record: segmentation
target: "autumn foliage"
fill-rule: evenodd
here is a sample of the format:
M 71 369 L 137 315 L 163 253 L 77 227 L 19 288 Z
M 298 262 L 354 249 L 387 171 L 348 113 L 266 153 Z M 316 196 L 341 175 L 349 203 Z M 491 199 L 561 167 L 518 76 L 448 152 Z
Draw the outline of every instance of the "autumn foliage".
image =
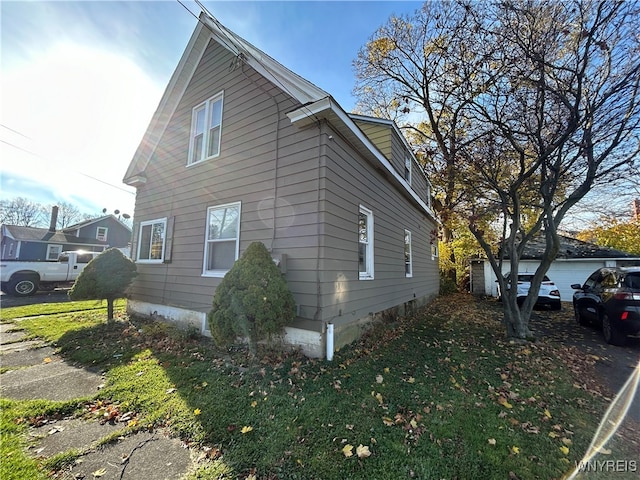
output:
M 229 345 L 239 336 L 248 338 L 252 352 L 256 352 L 258 342 L 281 332 L 284 326 L 295 317 L 295 302 L 285 280 L 265 246 L 259 242 L 253 242 L 226 275 L 215 291 L 212 308 L 207 317 L 214 341 L 221 345 Z

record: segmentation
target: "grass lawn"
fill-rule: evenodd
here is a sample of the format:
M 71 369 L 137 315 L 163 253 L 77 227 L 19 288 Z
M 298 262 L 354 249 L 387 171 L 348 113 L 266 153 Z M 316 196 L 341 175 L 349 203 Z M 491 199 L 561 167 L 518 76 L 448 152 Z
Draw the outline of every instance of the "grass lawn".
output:
M 66 358 L 86 365 L 99 366 L 107 372 L 107 384 L 89 404 L 35 401 L 23 402 L 1 399 L 2 435 L 0 479 L 41 479 L 74 456 L 39 464 L 24 453 L 26 427 L 40 416 L 94 412 L 118 415 L 128 411 L 127 424 L 131 430 L 166 427 L 188 443 L 207 452 L 208 460 L 189 478 L 255 479 L 453 479 L 562 478 L 584 454 L 608 402 L 575 374 L 589 374 L 590 363 L 575 352 L 548 341 L 519 345 L 506 343 L 497 305 L 464 294 L 439 298 L 417 314 L 392 325 L 380 325 L 359 342 L 337 352 L 332 362 L 308 359 L 300 355 L 265 352 L 253 362 L 241 347 L 228 352 L 215 349 L 209 341 L 161 324 L 126 317 L 121 306 L 114 324 L 105 323 L 105 308 L 86 312 L 54 313 L 55 307 L 43 305 L 48 314 L 18 321 L 20 327 L 55 344 Z M 615 447 L 621 458 L 637 459 L 636 448 L 618 438 Z M 15 318 L 10 308 L 4 310 L 2 319 Z

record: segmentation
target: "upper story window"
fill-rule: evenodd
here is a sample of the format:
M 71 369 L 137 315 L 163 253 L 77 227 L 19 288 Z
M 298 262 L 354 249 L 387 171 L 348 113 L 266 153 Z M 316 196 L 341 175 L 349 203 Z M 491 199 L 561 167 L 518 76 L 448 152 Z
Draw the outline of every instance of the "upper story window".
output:
M 362 206 L 359 207 L 358 230 L 359 248 L 358 252 L 359 264 L 359 279 L 364 280 L 370 280 L 374 278 L 374 261 L 373 236 L 374 232 L 373 225 L 373 215 L 372 211 Z
M 97 230 L 96 239 L 100 241 L 107 241 L 107 236 L 108 228 L 106 227 L 98 227 Z
M 410 156 L 406 154 L 405 159 L 404 178 L 411 186 L 412 165 L 412 161 Z
M 412 247 L 411 232 L 408 230 L 404 230 L 404 249 L 405 271 L 405 277 L 412 277 Z
M 191 130 L 188 163 L 190 165 L 207 159 L 219 155 L 220 149 L 222 119 L 223 101 L 223 93 L 221 92 L 193 109 L 192 114 Z
M 241 210 L 241 202 L 207 208 L 207 223 L 205 243 L 204 262 L 203 275 L 212 276 L 223 277 L 233 265 L 238 257 L 239 249 L 240 216 Z
M 164 252 L 166 225 L 166 218 L 162 219 L 141 222 L 139 236 L 137 257 L 137 261 L 145 263 L 161 263 L 164 258 Z

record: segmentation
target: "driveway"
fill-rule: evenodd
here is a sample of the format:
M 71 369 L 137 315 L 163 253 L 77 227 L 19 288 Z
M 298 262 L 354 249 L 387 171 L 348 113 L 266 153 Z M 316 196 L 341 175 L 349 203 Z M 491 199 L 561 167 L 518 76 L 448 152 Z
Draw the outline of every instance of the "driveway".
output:
M 534 310 L 530 323 L 530 327 L 538 337 L 546 338 L 564 345 L 575 347 L 595 360 L 595 368 L 599 377 L 599 381 L 606 389 L 611 398 L 620 390 L 634 370 L 640 360 L 640 338 L 628 338 L 626 345 L 621 347 L 610 345 L 605 342 L 599 326 L 580 326 L 575 321 L 571 304 L 564 301 L 561 311 Z M 637 393 L 628 414 L 636 421 L 640 423 L 640 399 Z
M 13 297 L 2 292 L 0 296 L 0 307 L 4 308 L 44 303 L 57 303 L 70 301 L 67 294 L 69 289 L 63 288 L 58 288 L 50 292 L 40 291 L 33 296 L 21 297 Z

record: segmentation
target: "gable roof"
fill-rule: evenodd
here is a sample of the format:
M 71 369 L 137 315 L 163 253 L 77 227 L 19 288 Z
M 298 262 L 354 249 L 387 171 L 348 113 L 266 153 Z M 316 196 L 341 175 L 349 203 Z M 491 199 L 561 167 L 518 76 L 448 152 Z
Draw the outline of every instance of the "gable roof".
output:
M 27 227 L 12 225 L 2 225 L 3 235 L 18 241 L 23 241 L 41 243 L 76 244 L 80 244 L 96 246 L 108 246 L 107 242 L 101 241 L 94 238 L 84 237 L 78 237 L 72 234 L 59 231 L 53 232 L 46 228 Z
M 141 186 L 147 181 L 144 172 L 200 61 L 210 41 L 214 40 L 233 54 L 238 61 L 245 62 L 276 86 L 288 94 L 300 104 L 297 109 L 287 114 L 292 123 L 301 126 L 323 119 L 331 121 L 332 125 L 354 145 L 367 159 L 387 172 L 387 178 L 398 188 L 405 191 L 412 200 L 432 219 L 437 220 L 431 209 L 416 193 L 354 121 L 328 93 L 302 77 L 296 74 L 221 24 L 217 19 L 205 12 L 201 12 L 198 23 L 162 97 L 160 102 L 125 174 L 123 182 L 132 186 Z
M 111 218 L 112 219 L 124 228 L 131 232 L 131 228 L 129 227 L 112 214 L 111 214 L 93 219 L 88 219 L 62 229 L 63 232 L 69 232 L 74 230 L 78 230 L 92 224 L 100 222 Z

